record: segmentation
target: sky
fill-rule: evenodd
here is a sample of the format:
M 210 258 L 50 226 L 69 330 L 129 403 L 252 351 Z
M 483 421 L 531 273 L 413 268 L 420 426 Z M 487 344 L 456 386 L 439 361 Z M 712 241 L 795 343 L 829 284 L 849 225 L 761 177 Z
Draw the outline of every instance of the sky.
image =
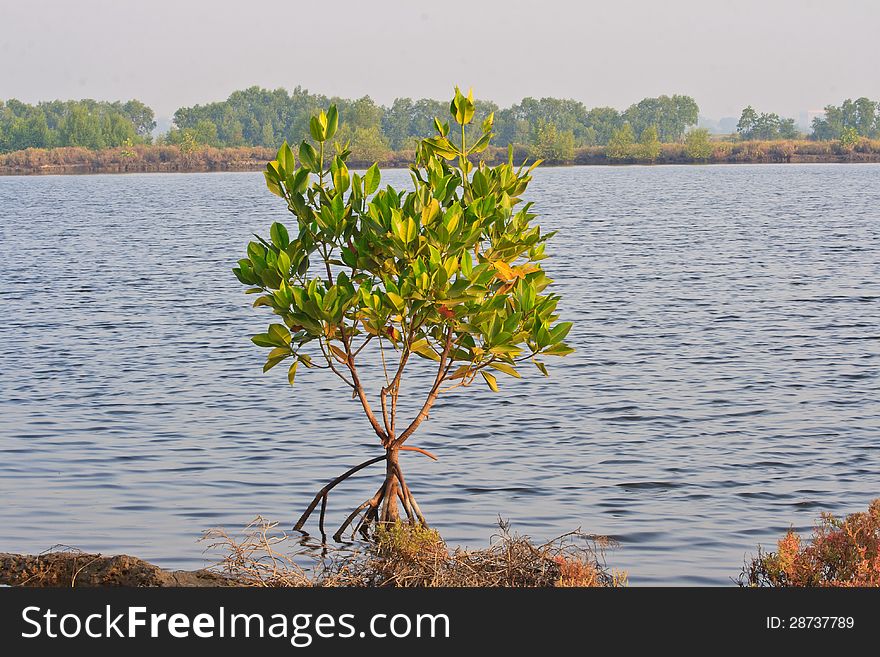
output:
M 878 0 L 651 0 L 564 0 L 448 0 L 432 3 L 415 0 L 345 0 L 262 2 L 222 0 L 0 0 L 0 99 L 17 98 L 23 101 L 81 98 L 109 100 L 138 98 L 155 109 L 158 117 L 169 117 L 179 107 L 225 99 L 232 91 L 255 85 L 271 88 L 302 86 L 313 92 L 354 98 L 367 95 L 386 105 L 398 97 L 448 98 L 454 85 L 474 88 L 475 96 L 508 106 L 526 96 L 575 98 L 590 107 L 607 105 L 622 109 L 644 97 L 677 93 L 694 96 L 704 117 L 738 116 L 745 105 L 791 117 L 852 97 L 880 98 L 876 37 L 880 16 Z

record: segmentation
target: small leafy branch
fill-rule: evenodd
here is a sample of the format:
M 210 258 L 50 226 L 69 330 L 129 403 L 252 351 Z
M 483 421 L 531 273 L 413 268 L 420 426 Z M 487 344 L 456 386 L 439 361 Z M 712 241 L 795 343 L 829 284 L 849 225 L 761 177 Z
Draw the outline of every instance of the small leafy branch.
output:
M 300 530 L 320 503 L 319 527 L 323 536 L 327 497 L 333 488 L 367 466 L 385 460 L 386 476 L 376 493 L 352 511 L 333 536 L 338 541 L 349 526 L 366 535 L 371 524 L 399 521 L 398 500 L 411 524 L 427 524 L 404 476 L 399 457 L 401 451 L 414 451 L 436 458 L 425 450 L 405 444 L 423 422 L 441 394 L 480 380 L 497 393 L 497 373 L 519 378 L 522 366 L 530 363 L 547 376 L 543 356 L 563 356 L 573 351 L 564 341 L 572 322 L 557 322 L 558 296 L 545 290 L 551 282 L 541 267 L 548 235 L 533 223 L 532 204 L 521 200 L 537 163 L 515 167 L 511 151 L 508 162 L 491 168 L 477 158 L 492 139 L 493 114 L 483 122 L 480 138 L 468 145 L 466 128 L 474 118 L 474 99 L 456 88 L 449 111 L 458 129 L 457 144 L 450 137 L 449 123 L 435 119 L 436 135 L 420 141 L 411 170 L 413 190 L 380 189 L 380 172 L 376 163 L 363 174 L 350 172 L 345 163 L 350 150 L 336 142 L 329 158 L 326 147 L 338 130 L 338 111 L 333 105 L 310 120 L 312 143 L 303 140 L 296 156 L 285 141 L 264 174 L 269 189 L 285 201 L 297 224 L 293 231 L 277 221 L 271 225 L 269 239 L 259 237 L 248 245 L 247 256 L 232 270 L 257 298 L 253 305 L 269 307 L 279 319 L 251 341 L 269 350 L 264 372 L 286 361 L 289 381 L 293 385 L 299 367 L 329 369 L 350 388 L 385 452 L 354 467 L 321 488 L 293 529 Z M 398 413 L 403 375 L 414 356 L 435 362 L 436 371 L 415 415 L 404 422 Z M 385 384 L 370 394 L 361 377 L 368 348 L 378 352 Z

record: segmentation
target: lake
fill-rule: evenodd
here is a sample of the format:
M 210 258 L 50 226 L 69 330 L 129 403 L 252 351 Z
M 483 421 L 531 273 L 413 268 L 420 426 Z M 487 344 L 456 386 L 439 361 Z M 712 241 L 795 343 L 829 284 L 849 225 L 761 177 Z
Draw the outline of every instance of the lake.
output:
M 880 489 L 880 166 L 866 164 L 539 168 L 529 192 L 544 228 L 560 231 L 548 246 L 547 270 L 558 283 L 561 316 L 576 322 L 569 340 L 578 352 L 564 359 L 550 359 L 550 378 L 531 370 L 523 380 L 504 379 L 499 395 L 479 386 L 443 397 L 411 443 L 438 453 L 437 462 L 405 453 L 407 479 L 429 520 L 452 545 L 485 546 L 502 516 L 519 532 L 544 540 L 577 528 L 617 539 L 608 564 L 628 571 L 632 585 L 729 584 L 758 544 L 772 547 L 789 526 L 807 531 L 824 509 L 841 514 L 863 510 Z M 272 220 L 292 220 L 258 173 L 0 177 L 0 317 L 0 551 L 39 552 L 59 543 L 97 551 L 133 554 L 168 567 L 198 568 L 206 562 L 197 536 L 217 525 L 234 531 L 259 514 L 291 526 L 318 488 L 350 466 L 379 453 L 377 441 L 340 385 L 320 372 L 302 371 L 291 389 L 281 367 L 262 375 L 264 352 L 249 341 L 272 317 L 265 309 L 255 309 L 230 271 L 254 231 L 265 235 Z M 328 507 L 332 527 L 375 490 L 383 470 L 380 466 L 336 489 Z M 383 182 L 406 186 L 407 172 L 386 171 Z

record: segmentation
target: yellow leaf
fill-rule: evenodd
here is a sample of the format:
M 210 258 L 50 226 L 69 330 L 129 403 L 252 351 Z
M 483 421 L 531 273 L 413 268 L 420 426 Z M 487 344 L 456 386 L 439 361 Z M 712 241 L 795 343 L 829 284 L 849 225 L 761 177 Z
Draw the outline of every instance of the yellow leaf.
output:
M 429 359 L 436 361 L 440 360 L 439 355 L 431 348 L 426 339 L 423 338 L 413 343 L 410 348 L 411 351 Z
M 267 359 L 271 359 L 276 358 L 283 356 L 290 356 L 291 352 L 289 347 L 278 347 L 269 352 Z
M 493 261 L 493 265 L 497 271 L 501 280 L 508 281 L 512 279 L 517 278 L 512 268 L 504 261 L 499 260 L 497 261 Z
M 499 390 L 495 376 L 486 372 L 482 370 L 480 372 L 483 377 L 486 381 L 488 385 L 494 392 L 498 392 Z
M 404 306 L 404 301 L 402 297 L 395 293 L 391 292 L 386 292 L 387 296 L 390 301 L 394 307 L 398 310 L 402 310 Z
M 424 207 L 422 211 L 421 222 L 423 226 L 427 226 L 431 224 L 434 219 L 440 214 L 440 205 L 438 199 L 432 199 L 430 203 Z
M 507 363 L 498 361 L 493 361 L 488 365 L 504 373 L 517 378 L 521 378 L 520 373 L 512 366 Z

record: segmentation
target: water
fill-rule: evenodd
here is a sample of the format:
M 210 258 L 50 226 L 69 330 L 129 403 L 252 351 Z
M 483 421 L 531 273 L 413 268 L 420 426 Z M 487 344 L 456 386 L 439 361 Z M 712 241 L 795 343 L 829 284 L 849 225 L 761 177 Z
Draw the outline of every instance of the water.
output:
M 618 539 L 609 563 L 629 571 L 632 584 L 727 584 L 759 542 L 768 546 L 791 525 L 807 530 L 822 510 L 853 513 L 880 494 L 880 404 L 878 398 L 880 327 L 880 165 L 760 166 L 539 169 L 530 193 L 547 229 L 559 229 L 546 263 L 564 298 L 560 312 L 577 323 L 569 336 L 578 353 L 551 361 L 551 378 L 504 379 L 501 395 L 482 389 L 449 394 L 411 442 L 440 454 L 437 464 L 415 454 L 404 455 L 409 481 L 429 519 L 452 544 L 485 545 L 500 514 L 521 532 L 543 540 L 577 527 Z M 268 323 L 268 313 L 254 310 L 230 270 L 250 237 L 286 214 L 256 173 L 0 178 L 0 501 L 0 551 L 37 552 L 60 542 L 87 550 L 131 553 L 170 567 L 199 567 L 206 561 L 196 537 L 207 527 L 239 528 L 258 513 L 291 524 L 321 484 L 377 451 L 368 426 L 331 378 L 302 371 L 291 391 L 282 368 L 260 372 L 264 352 L 247 339 Z M 330 500 L 331 524 L 374 491 L 381 467 L 339 487 Z M 384 179 L 403 186 L 407 173 L 392 170 Z

